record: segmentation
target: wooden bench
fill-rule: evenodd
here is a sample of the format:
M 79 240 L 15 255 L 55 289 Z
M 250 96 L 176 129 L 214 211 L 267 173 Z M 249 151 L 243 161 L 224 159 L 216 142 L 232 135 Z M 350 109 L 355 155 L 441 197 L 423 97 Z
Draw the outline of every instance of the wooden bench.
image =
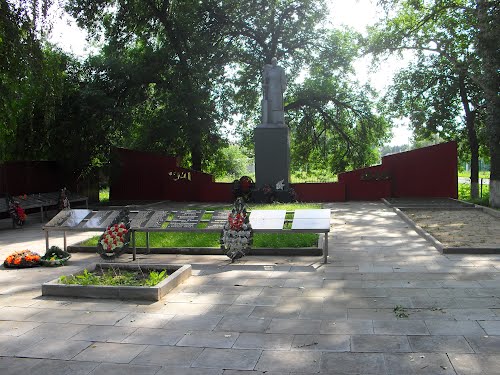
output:
M 130 211 L 131 227 L 131 244 L 133 252 L 133 260 L 136 260 L 136 232 L 146 232 L 146 245 L 148 252 L 150 247 L 149 238 L 149 232 L 189 232 L 206 233 L 213 232 L 220 233 L 227 219 L 229 211 L 212 211 L 196 210 L 176 211 L 154 210 Z M 327 264 L 328 252 L 328 234 L 330 230 L 330 209 L 306 209 L 302 210 L 289 211 L 293 216 L 293 220 L 286 220 L 287 210 L 256 210 L 250 211 L 250 222 L 254 233 L 319 233 L 324 234 L 323 249 L 323 262 Z M 112 223 L 120 211 L 94 211 L 81 209 L 62 211 L 43 227 L 46 239 L 46 248 L 49 249 L 49 231 L 64 231 L 64 247 L 66 251 L 66 232 L 103 231 Z M 204 218 L 205 213 L 210 217 Z
M 40 209 L 41 221 L 42 223 L 46 215 L 49 207 L 57 207 L 59 203 L 59 192 L 53 192 L 49 193 L 41 193 L 18 196 L 11 196 L 24 210 L 36 209 Z M 71 203 L 84 202 L 87 209 L 88 207 L 88 198 L 74 193 L 69 193 L 68 199 Z M 0 199 L 0 213 L 8 213 L 9 209 L 7 199 L 5 198 Z

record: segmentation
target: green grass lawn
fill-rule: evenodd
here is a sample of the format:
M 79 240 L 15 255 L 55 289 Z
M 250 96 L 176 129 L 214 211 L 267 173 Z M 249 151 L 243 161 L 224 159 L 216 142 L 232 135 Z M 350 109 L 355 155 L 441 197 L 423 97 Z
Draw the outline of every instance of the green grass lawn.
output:
M 479 178 L 490 178 L 490 172 L 488 171 L 480 171 L 479 174 Z M 470 178 L 470 171 L 466 172 L 460 172 L 458 173 L 458 177 L 461 177 Z
M 171 232 L 152 232 L 149 239 L 151 248 L 172 248 L 181 247 L 186 248 L 195 247 L 209 247 L 220 248 L 220 242 L 219 244 L 220 233 Z M 256 233 L 254 236 L 253 247 L 258 248 L 285 248 L 316 247 L 318 242 L 318 234 L 310 233 Z M 248 204 L 249 209 L 283 210 L 292 211 L 296 209 L 314 209 L 321 208 L 321 204 L 287 203 L 289 204 L 277 203 L 272 204 Z M 136 232 L 136 247 L 146 247 L 146 235 L 142 232 Z M 95 236 L 81 243 L 81 246 L 97 247 L 99 236 Z M 233 207 L 229 206 L 208 209 L 204 208 L 208 211 L 219 210 L 229 210 Z M 290 224 L 286 223 L 284 228 L 289 228 Z M 287 219 L 291 219 L 291 214 L 287 214 Z M 190 209 L 196 209 L 196 207 L 190 207 Z M 209 218 L 206 214 L 203 218 Z
M 458 183 L 458 198 L 461 200 L 466 201 L 484 206 L 489 206 L 489 185 L 484 185 L 483 183 L 482 190 L 482 197 L 475 199 L 471 199 L 471 195 L 470 193 L 471 189 L 471 185 L 466 183 Z

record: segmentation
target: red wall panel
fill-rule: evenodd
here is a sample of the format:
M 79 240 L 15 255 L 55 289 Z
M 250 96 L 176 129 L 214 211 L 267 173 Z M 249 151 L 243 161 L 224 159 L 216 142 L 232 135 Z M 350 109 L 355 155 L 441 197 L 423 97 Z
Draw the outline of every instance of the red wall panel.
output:
M 445 197 L 458 198 L 458 189 L 457 146 L 455 142 L 449 142 L 406 152 L 385 156 L 382 160 L 382 165 L 390 171 L 392 178 L 392 189 L 393 197 Z
M 346 200 L 346 188 L 345 183 L 340 182 L 336 183 L 300 183 L 292 184 L 292 188 L 294 189 L 297 194 L 299 201 L 304 202 L 330 202 L 341 201 L 341 202 Z
M 339 174 L 339 183 L 306 183 L 292 184 L 301 202 L 327 202 L 351 200 L 374 200 L 391 197 L 457 197 L 457 149 L 455 141 L 383 157 L 381 165 L 356 170 Z M 116 149 L 117 161 L 113 168 L 110 193 L 112 200 L 163 200 L 213 202 L 229 202 L 233 200 L 231 183 L 215 183 L 211 175 L 178 167 L 177 158 L 163 156 L 145 152 L 122 149 Z

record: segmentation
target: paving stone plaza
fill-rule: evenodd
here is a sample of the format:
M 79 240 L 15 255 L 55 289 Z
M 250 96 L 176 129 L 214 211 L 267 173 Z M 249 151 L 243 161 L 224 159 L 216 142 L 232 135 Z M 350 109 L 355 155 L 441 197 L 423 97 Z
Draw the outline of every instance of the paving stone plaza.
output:
M 246 256 L 231 265 L 226 256 L 186 255 L 138 255 L 139 263 L 172 263 L 193 265 L 193 276 L 159 302 L 145 302 L 41 297 L 41 284 L 100 260 L 97 254 L 76 253 L 66 267 L 11 270 L 0 268 L 0 374 L 66 374 L 209 375 L 264 374 L 268 375 L 347 374 L 500 374 L 500 255 L 443 255 L 423 239 L 389 208 L 380 202 L 325 203 L 332 210 L 329 240 L 329 264 L 322 264 L 322 257 Z M 0 256 L 4 259 L 12 251 L 28 249 L 44 254 L 45 242 L 41 224 L 32 219 L 25 228 L 13 230 L 9 220 L 0 220 Z M 79 242 L 93 233 L 79 233 L 68 236 L 68 244 Z M 62 235 L 51 236 L 51 244 L 62 246 Z M 123 255 L 118 261 L 131 262 L 131 256 Z

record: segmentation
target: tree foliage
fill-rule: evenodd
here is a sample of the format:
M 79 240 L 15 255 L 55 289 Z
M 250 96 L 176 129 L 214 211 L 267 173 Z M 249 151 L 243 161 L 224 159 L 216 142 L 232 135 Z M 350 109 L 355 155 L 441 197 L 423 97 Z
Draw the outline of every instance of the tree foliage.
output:
M 368 51 L 380 56 L 389 53 L 400 53 L 405 50 L 415 51 L 415 62 L 396 76 L 395 82 L 388 96 L 389 112 L 394 116 L 408 116 L 418 136 L 423 137 L 437 133 L 445 139 L 467 140 L 471 164 L 471 178 L 477 192 L 478 170 L 478 162 L 481 146 L 489 145 L 490 156 L 500 155 L 497 150 L 500 146 L 498 133 L 494 130 L 500 126 L 494 116 L 485 116 L 497 107 L 498 95 L 487 94 L 489 85 L 499 84 L 498 61 L 498 48 L 493 45 L 494 35 L 498 37 L 498 22 L 494 25 L 498 17 L 499 8 L 497 3 L 493 1 L 461 0 L 384 0 L 379 2 L 387 8 L 387 17 L 370 31 Z M 485 20 L 481 21 L 481 2 L 485 10 Z M 490 69 L 488 74 L 487 67 L 493 65 L 496 60 L 496 70 Z M 500 163 L 500 158 L 496 162 L 492 160 L 492 170 L 496 169 L 495 165 Z M 491 57 L 492 62 L 488 65 L 484 54 Z M 500 179 L 500 174 L 492 173 L 492 179 Z
M 217 173 L 223 168 L 235 171 L 234 161 L 238 154 L 223 133 L 223 125 L 237 121 L 239 133 L 250 150 L 252 129 L 259 124 L 262 66 L 275 56 L 286 70 L 290 84 L 286 96 L 286 118 L 292 132 L 292 155 L 294 167 L 306 162 L 317 168 L 327 168 L 334 172 L 367 165 L 377 161 L 376 149 L 387 132 L 387 124 L 375 111 L 376 97 L 369 88 L 359 86 L 353 76 L 352 62 L 360 55 L 357 46 L 358 36 L 348 31 L 329 31 L 322 26 L 327 12 L 323 0 L 252 0 L 245 2 L 234 0 L 187 0 L 179 2 L 168 0 L 66 0 L 66 9 L 100 46 L 99 52 L 83 61 L 79 61 L 48 44 L 34 9 L 50 5 L 51 1 L 20 0 L 14 1 L 0 0 L 2 6 L 0 43 L 2 97 L 0 103 L 2 111 L 0 134 L 2 159 L 64 159 L 73 167 L 83 171 L 108 159 L 111 145 L 166 153 L 182 157 L 184 166 Z
M 351 168 L 359 168 L 375 163 L 379 160 L 378 149 L 387 138 L 388 126 L 387 122 L 375 113 L 375 92 L 367 86 L 361 88 L 355 80 L 350 79 L 349 73 L 352 72 L 352 64 L 358 54 L 355 41 L 356 35 L 348 31 L 331 31 L 324 40 L 310 66 L 309 75 L 302 83 L 293 86 L 285 108 L 288 115 L 288 122 L 293 132 L 293 164 L 295 168 L 308 161 L 316 167 L 327 169 L 336 174 Z

